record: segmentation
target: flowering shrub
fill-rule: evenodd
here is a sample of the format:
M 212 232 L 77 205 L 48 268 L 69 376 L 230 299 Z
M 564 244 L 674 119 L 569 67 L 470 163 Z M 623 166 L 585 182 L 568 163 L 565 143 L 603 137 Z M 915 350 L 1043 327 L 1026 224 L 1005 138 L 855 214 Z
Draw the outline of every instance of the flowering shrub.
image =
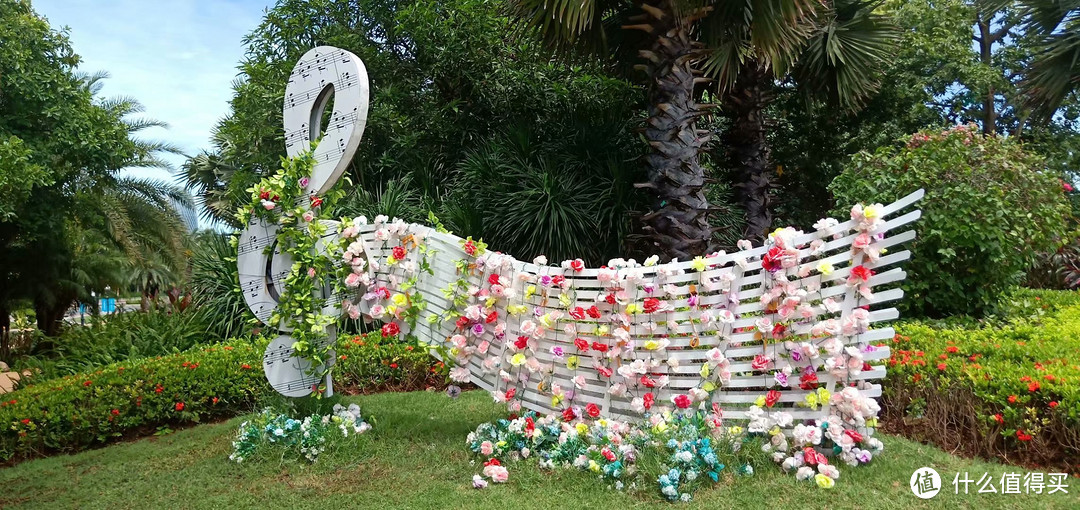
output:
M 309 416 L 300 421 L 267 408 L 252 419 L 241 424 L 233 444 L 234 451 L 228 459 L 240 463 L 252 458 L 269 449 L 283 449 L 311 462 L 317 461 L 319 455 L 335 442 L 357 436 L 369 430 L 371 426 L 362 417 L 359 406 L 351 404 L 347 408 L 336 403 L 331 414 Z
M 923 212 L 919 237 L 910 246 L 912 254 L 904 287 L 906 293 L 901 312 L 936 317 L 957 314 L 984 315 L 1008 287 L 1019 283 L 1040 252 L 1058 248 L 1066 229 L 1065 220 L 1070 211 L 1059 177 L 1046 171 L 1041 159 L 1024 151 L 1018 142 L 1001 137 L 980 135 L 975 126 L 959 126 L 940 132 L 921 132 L 911 136 L 905 148 L 884 148 L 875 153 L 860 153 L 829 186 L 839 204 L 853 203 L 858 200 L 888 202 L 921 187 L 927 191 L 920 205 Z
M 1013 461 L 1065 466 L 1074 472 L 1080 472 L 1074 460 L 1080 457 L 1080 368 L 1076 360 L 1080 348 L 1080 305 L 1072 305 L 1037 319 L 1015 319 L 1003 326 L 977 329 L 968 327 L 936 327 L 916 322 L 901 325 L 893 342 L 884 405 L 891 426 L 922 439 L 928 439 L 950 449 L 966 449 L 969 454 L 1000 457 Z
M 107 442 L 126 435 L 148 433 L 161 426 L 198 422 L 245 413 L 275 392 L 266 384 L 261 365 L 266 338 L 258 338 L 254 342 L 241 340 L 194 349 L 173 355 L 111 364 L 90 372 L 31 384 L 14 392 L 2 395 L 0 402 L 0 461 L 36 456 L 56 451 L 72 451 Z M 443 381 L 440 369 L 424 350 L 400 343 L 392 343 L 377 333 L 346 338 L 335 367 L 335 379 L 345 388 L 355 391 L 392 388 L 417 389 Z

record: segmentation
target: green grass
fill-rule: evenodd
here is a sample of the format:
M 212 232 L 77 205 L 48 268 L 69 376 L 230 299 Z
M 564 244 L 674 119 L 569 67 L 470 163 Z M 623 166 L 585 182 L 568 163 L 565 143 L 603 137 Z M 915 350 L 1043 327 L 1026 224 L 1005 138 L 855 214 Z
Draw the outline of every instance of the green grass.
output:
M 455 402 L 440 393 L 390 393 L 348 398 L 359 403 L 365 415 L 377 418 L 375 429 L 361 437 L 355 446 L 326 453 L 316 465 L 276 460 L 238 465 L 227 460 L 239 418 L 225 423 L 204 425 L 170 434 L 71 455 L 33 460 L 0 470 L 0 508 L 354 508 L 507 508 L 526 505 L 530 508 L 629 508 L 666 506 L 653 484 L 635 493 L 617 493 L 591 475 L 574 470 L 542 471 L 532 459 L 509 464 L 510 482 L 481 491 L 471 489 L 471 476 L 482 468 L 465 448 L 464 437 L 480 423 L 500 416 L 499 408 L 482 392 L 467 392 Z M 870 466 L 843 469 L 835 489 L 825 491 L 781 473 L 776 466 L 762 466 L 754 477 L 726 477 L 720 485 L 697 491 L 693 503 L 670 508 L 753 508 L 776 507 L 809 508 L 1080 508 L 1080 482 L 1071 478 L 1069 495 L 953 495 L 952 478 L 958 470 L 978 479 L 985 471 L 998 478 L 1003 471 L 1022 472 L 1020 468 L 958 458 L 938 449 L 886 435 L 886 453 Z M 931 465 L 943 476 L 944 488 L 933 500 L 917 500 L 906 485 L 914 469 Z

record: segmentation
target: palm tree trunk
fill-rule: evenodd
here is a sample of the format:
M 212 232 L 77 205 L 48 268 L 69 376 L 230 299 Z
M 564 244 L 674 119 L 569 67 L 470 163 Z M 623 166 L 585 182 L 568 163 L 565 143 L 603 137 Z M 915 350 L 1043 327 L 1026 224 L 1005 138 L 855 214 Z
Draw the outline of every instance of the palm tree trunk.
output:
M 740 200 L 745 211 L 747 222 L 744 238 L 762 240 L 772 225 L 769 191 L 771 184 L 771 153 L 766 136 L 765 109 L 772 97 L 771 69 L 757 60 L 748 60 L 741 66 L 734 87 L 722 98 L 722 110 L 731 122 L 724 135 L 724 140 L 730 168 L 736 172 L 736 187 L 740 192 Z
M 705 112 L 705 105 L 697 104 L 694 98 L 694 89 L 699 73 L 692 68 L 692 62 L 700 51 L 700 45 L 691 39 L 690 32 L 693 21 L 687 17 L 676 18 L 670 0 L 646 2 L 643 6 L 647 23 L 633 27 L 650 33 L 654 38 L 650 49 L 639 52 L 648 62 L 644 67 L 648 77 L 648 118 L 644 134 L 652 150 L 646 157 L 649 181 L 636 186 L 651 189 L 655 195 L 652 211 L 642 218 L 651 249 L 662 253 L 668 258 L 684 259 L 706 254 L 710 250 L 712 230 L 708 222 L 708 203 L 703 191 L 705 175 L 698 156 L 709 137 L 696 129 L 696 120 Z

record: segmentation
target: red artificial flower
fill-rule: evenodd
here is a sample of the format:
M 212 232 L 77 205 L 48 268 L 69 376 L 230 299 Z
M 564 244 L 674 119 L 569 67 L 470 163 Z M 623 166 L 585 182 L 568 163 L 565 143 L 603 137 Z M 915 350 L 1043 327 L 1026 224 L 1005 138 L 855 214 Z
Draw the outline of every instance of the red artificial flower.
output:
M 770 408 L 774 406 L 779 401 L 781 397 L 781 393 L 776 390 L 771 390 L 767 392 L 765 399 L 766 406 Z
M 863 436 L 853 429 L 844 429 L 844 433 L 849 437 L 856 443 L 860 443 L 864 440 Z
M 523 335 L 518 337 L 514 342 L 514 345 L 517 349 L 522 350 L 526 348 L 528 343 L 528 337 Z
M 179 402 L 175 404 L 175 410 L 178 411 L 183 411 L 185 407 L 185 405 L 183 402 Z
M 818 384 L 818 378 L 815 371 L 808 372 L 804 372 L 800 377 L 800 389 L 807 390 L 812 390 L 817 388 Z
M 647 313 L 655 313 L 659 308 L 660 303 L 658 299 L 650 297 L 645 299 L 643 309 Z
M 772 332 L 772 338 L 777 339 L 783 338 L 787 328 L 784 324 L 778 323 L 774 325 Z
M 556 286 L 562 286 L 565 282 L 565 277 L 561 275 L 556 275 L 552 276 L 552 284 Z
M 762 267 L 767 271 L 774 272 L 782 268 L 782 262 L 783 250 L 775 246 L 768 250 L 768 252 L 762 257 Z
M 999 425 L 1004 424 L 1004 419 L 1002 414 L 998 413 L 994 415 L 993 414 L 993 418 Z
M 1016 437 L 1021 441 L 1029 441 L 1033 439 L 1033 436 L 1024 432 L 1023 430 L 1017 430 L 1016 433 Z
M 804 456 L 804 463 L 809 464 L 807 465 L 817 464 L 824 460 L 824 455 L 817 452 L 813 447 L 808 446 L 805 447 L 803 452 Z
M 576 416 L 572 408 L 568 407 L 563 411 L 562 416 L 563 421 L 570 422 L 574 420 Z
M 646 375 L 642 375 L 640 380 L 640 384 L 648 388 L 654 388 L 656 384 L 654 380 L 650 378 Z
M 613 374 L 613 370 L 610 368 L 602 366 L 598 367 L 597 368 L 598 372 L 605 377 L 606 377 L 610 378 Z
M 570 266 L 573 271 L 578 272 L 582 271 L 585 267 L 583 261 L 580 259 L 576 259 L 570 262 Z
M 614 305 L 616 302 L 615 297 L 613 293 L 609 293 L 609 294 L 605 296 L 605 302 L 610 305 Z
M 470 239 L 464 243 L 463 248 L 466 253 L 470 256 L 474 256 L 477 251 L 477 247 L 475 243 Z
M 406 249 L 402 246 L 395 246 L 392 250 L 392 255 L 394 259 L 399 260 L 403 260 L 406 256 Z
M 259 198 L 262 200 L 268 200 L 270 197 L 270 192 L 264 188 L 260 191 Z
M 398 335 L 401 331 L 399 326 L 395 322 L 391 322 L 383 325 L 381 332 L 384 337 L 394 337 Z
M 526 424 L 525 429 L 530 432 L 534 430 L 535 430 L 535 423 L 533 418 L 531 417 L 526 417 L 525 420 Z
M 1059 179 L 1061 182 L 1062 188 L 1064 192 L 1070 192 L 1074 191 L 1074 190 L 1073 186 L 1063 180 Z
M 391 296 L 390 291 L 387 287 L 383 286 L 376 289 L 376 294 L 383 299 L 389 299 Z
M 588 341 L 584 339 L 580 338 L 575 338 L 574 343 L 575 347 L 580 351 L 584 352 L 588 350 L 589 346 Z
M 757 354 L 751 364 L 752 369 L 757 370 L 762 370 L 766 369 L 768 365 L 771 361 L 767 356 L 761 354 Z
M 468 327 L 470 320 L 466 317 L 463 316 L 458 318 L 455 324 L 456 328 L 460 330 L 465 328 Z
M 677 407 L 683 409 L 690 407 L 691 401 L 689 397 L 685 394 L 679 394 L 674 398 L 674 402 Z
M 573 308 L 570 312 L 570 316 L 576 320 L 583 320 L 585 317 L 585 311 L 582 307 L 578 306 Z
M 320 197 L 316 196 L 312 196 L 310 197 L 311 207 L 314 208 L 319 207 L 323 204 L 323 200 Z
M 654 403 L 655 399 L 653 392 L 649 392 L 643 395 L 643 405 L 646 410 L 650 409 Z
M 601 313 L 595 305 L 590 307 L 590 308 L 586 310 L 587 314 L 592 318 L 596 319 L 600 318 L 601 314 Z
M 491 285 L 496 285 L 500 284 L 500 276 L 497 274 L 491 274 L 488 278 L 488 283 Z
M 601 452 L 602 456 L 609 462 L 614 462 L 618 458 L 610 448 L 604 447 Z
M 486 323 L 493 323 L 497 321 L 498 319 L 498 315 L 497 311 L 492 310 L 486 317 L 485 320 Z
M 595 340 L 592 344 L 592 349 L 597 351 L 600 352 L 606 352 L 609 348 L 608 344 L 601 343 Z
M 492 458 L 487 461 L 484 464 L 485 468 L 487 466 L 497 466 L 501 465 L 497 458 Z
M 505 400 L 509 401 L 509 400 L 513 399 L 516 394 L 516 388 L 511 387 L 507 390 L 504 395 L 505 396 Z
M 873 277 L 874 271 L 862 265 L 852 267 L 851 272 L 851 280 L 860 280 L 863 282 L 867 282 L 872 275 Z
M 1016 403 L 1016 402 L 1018 398 L 1016 395 L 1010 395 L 1007 400 L 1008 400 L 1009 403 Z
M 594 403 L 589 403 L 586 407 L 586 413 L 592 418 L 598 418 L 600 415 L 600 409 L 598 405 Z

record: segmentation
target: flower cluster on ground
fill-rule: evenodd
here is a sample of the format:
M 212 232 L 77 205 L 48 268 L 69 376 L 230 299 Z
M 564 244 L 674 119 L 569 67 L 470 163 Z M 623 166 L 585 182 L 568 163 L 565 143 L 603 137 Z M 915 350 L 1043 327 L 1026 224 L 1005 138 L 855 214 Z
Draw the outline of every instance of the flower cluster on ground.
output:
M 241 424 L 233 443 L 233 453 L 229 456 L 230 460 L 241 463 L 269 450 L 283 450 L 281 455 L 294 454 L 311 462 L 316 462 L 320 454 L 324 452 L 331 443 L 357 436 L 371 429 L 371 425 L 364 420 L 358 405 L 352 403 L 347 407 L 336 404 L 330 414 L 309 416 L 299 419 L 268 409 Z

